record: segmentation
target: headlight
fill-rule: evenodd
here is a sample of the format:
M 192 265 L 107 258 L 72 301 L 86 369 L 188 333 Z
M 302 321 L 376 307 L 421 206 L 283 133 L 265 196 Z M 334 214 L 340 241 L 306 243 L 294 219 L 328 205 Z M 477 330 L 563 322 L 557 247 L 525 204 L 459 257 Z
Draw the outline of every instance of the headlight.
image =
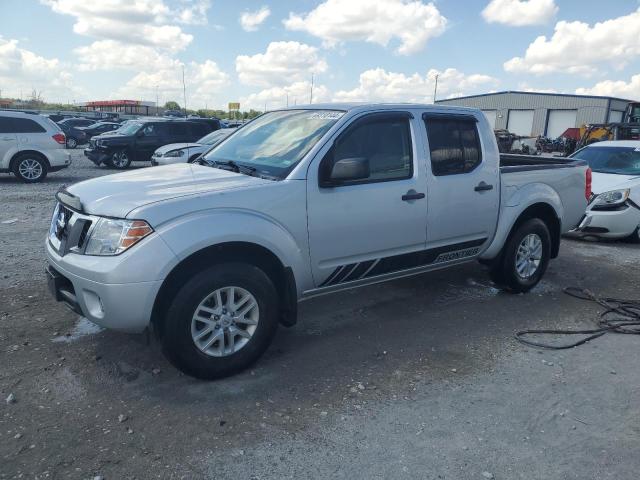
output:
M 171 151 L 164 154 L 164 157 L 181 157 L 184 155 L 184 151 L 180 150 L 173 150 L 175 151 Z
M 125 220 L 104 218 L 100 218 L 94 228 L 89 239 L 85 250 L 85 254 L 90 255 L 117 255 L 123 252 L 153 232 L 153 230 L 145 221 L 139 220 Z
M 595 205 L 614 205 L 624 203 L 628 199 L 630 190 L 628 189 L 622 189 L 620 190 L 615 190 L 606 192 L 598 195 L 595 200 Z

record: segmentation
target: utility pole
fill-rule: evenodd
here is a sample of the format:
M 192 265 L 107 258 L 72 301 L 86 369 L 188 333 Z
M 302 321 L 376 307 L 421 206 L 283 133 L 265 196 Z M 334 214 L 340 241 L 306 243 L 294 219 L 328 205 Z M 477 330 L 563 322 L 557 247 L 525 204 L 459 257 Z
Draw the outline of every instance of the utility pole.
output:
M 155 86 L 156 90 L 156 115 L 160 114 L 159 113 L 159 96 L 158 92 L 159 86 L 157 85 Z
M 439 74 L 436 74 L 435 77 L 435 84 L 433 97 L 433 101 L 434 105 L 436 103 L 436 99 L 438 82 Z
M 187 115 L 187 111 L 186 92 L 185 76 L 184 71 L 184 65 L 182 65 L 182 71 L 183 91 L 184 108 L 184 112 L 185 118 Z
M 289 105 L 289 95 L 287 91 L 286 96 L 286 107 L 290 106 Z
M 312 104 L 313 100 L 313 96 L 314 78 L 314 74 L 312 73 L 311 77 L 310 94 L 310 102 L 308 103 Z

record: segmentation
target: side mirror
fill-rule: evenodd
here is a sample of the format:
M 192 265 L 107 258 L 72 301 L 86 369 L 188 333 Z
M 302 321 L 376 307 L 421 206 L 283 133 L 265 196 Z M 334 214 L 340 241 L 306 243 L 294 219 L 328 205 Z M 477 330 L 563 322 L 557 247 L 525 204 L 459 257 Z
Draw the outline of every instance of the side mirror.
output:
M 334 186 L 349 182 L 368 178 L 370 175 L 369 159 L 362 157 L 340 159 L 334 163 L 329 174 L 329 178 L 323 178 L 321 181 L 321 186 L 326 187 Z

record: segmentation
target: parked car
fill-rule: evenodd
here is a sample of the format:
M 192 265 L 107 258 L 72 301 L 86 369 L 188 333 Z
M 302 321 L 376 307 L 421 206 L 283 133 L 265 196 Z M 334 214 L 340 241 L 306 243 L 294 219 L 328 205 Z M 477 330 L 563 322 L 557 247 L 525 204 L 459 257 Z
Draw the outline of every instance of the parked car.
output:
M 112 122 L 100 121 L 85 127 L 77 127 L 86 134 L 87 140 L 97 135 L 105 133 L 112 132 L 120 128 L 121 124 L 116 122 Z
M 0 111 L 0 172 L 13 174 L 25 183 L 33 183 L 42 181 L 48 173 L 68 167 L 71 163 L 70 153 L 65 150 L 66 139 L 65 135 L 55 123 L 48 119 L 36 114 L 6 111 Z
M 527 292 L 540 281 L 550 260 L 558 255 L 561 234 L 575 228 L 583 214 L 590 193 L 588 166 L 578 159 L 500 156 L 490 123 L 479 109 L 413 104 L 337 104 L 292 108 L 266 113 L 240 129 L 204 156 L 209 165 L 179 164 L 85 180 L 59 192 L 46 248 L 51 291 L 55 298 L 102 327 L 132 332 L 155 328 L 172 363 L 192 376 L 210 379 L 232 374 L 250 365 L 266 350 L 279 324 L 295 325 L 298 301 L 321 294 L 429 271 L 478 259 L 489 265 L 493 281 L 513 292 Z
M 79 127 L 75 127 L 64 123 L 58 124 L 58 125 L 65 134 L 66 138 L 66 144 L 67 148 L 74 149 L 79 145 L 86 144 L 88 141 L 88 137 L 86 133 Z
M 640 243 L 640 141 L 635 140 L 627 141 L 605 141 L 592 144 L 577 151 L 570 157 L 586 161 L 593 171 L 593 196 L 588 206 L 584 217 L 575 233 L 582 236 L 586 235 L 607 238 L 625 238 L 635 243 Z
M 154 151 L 161 146 L 171 143 L 179 143 L 192 142 L 212 131 L 213 127 L 207 123 L 181 119 L 171 120 L 153 119 L 155 120 L 141 120 L 129 122 L 116 131 L 110 134 L 103 134 L 90 140 L 89 145 L 83 152 L 86 156 L 97 165 L 103 164 L 118 169 L 128 168 L 132 161 L 151 161 L 151 157 Z
M 197 159 L 200 155 L 219 143 L 236 130 L 231 128 L 226 128 L 211 132 L 193 143 L 181 143 L 165 145 L 157 149 L 152 156 L 151 162 L 153 166 L 163 165 L 167 165 L 175 163 L 191 163 Z
M 58 122 L 57 121 L 58 125 L 63 125 L 75 127 L 85 127 L 94 124 L 96 120 L 85 118 L 75 117 L 73 118 L 67 118 L 62 120 Z

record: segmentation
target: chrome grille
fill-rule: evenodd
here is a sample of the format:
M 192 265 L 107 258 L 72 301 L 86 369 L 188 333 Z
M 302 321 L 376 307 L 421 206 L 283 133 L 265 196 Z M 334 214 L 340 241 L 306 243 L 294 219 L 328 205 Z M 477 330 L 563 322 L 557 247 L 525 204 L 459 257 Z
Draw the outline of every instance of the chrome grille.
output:
M 49 232 L 49 240 L 53 248 L 62 256 L 70 252 L 82 253 L 93 222 L 92 217 L 80 214 L 70 209 L 61 203 L 58 203 L 54 211 Z

